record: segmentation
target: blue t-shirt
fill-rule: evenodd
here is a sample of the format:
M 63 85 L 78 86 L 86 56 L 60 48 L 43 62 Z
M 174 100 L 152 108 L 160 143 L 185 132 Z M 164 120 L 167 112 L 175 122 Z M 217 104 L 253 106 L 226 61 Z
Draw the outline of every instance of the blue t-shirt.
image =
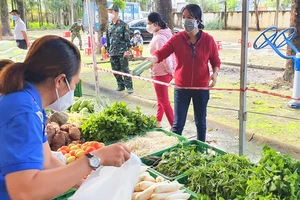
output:
M 38 170 L 42 170 L 44 161 L 43 147 L 43 143 L 47 141 L 47 138 L 45 134 L 45 127 L 47 119 L 45 111 L 42 108 L 42 103 L 40 95 L 37 89 L 30 83 L 26 82 L 24 89 L 18 92 L 7 95 L 0 96 L 0 200 L 10 200 L 5 184 L 5 175 L 15 172 L 34 169 Z

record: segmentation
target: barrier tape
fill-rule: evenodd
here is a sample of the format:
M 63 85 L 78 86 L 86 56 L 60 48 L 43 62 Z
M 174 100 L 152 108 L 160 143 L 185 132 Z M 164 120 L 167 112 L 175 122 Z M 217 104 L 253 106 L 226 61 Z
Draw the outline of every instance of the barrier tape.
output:
M 180 87 L 170 83 L 167 83 L 151 79 L 138 76 L 134 76 L 130 74 L 117 71 L 113 70 L 96 67 L 96 70 L 109 73 L 116 74 L 120 75 L 137 79 L 152 83 L 154 83 L 162 85 L 169 87 L 181 89 L 185 89 L 202 90 L 207 90 L 226 91 L 231 91 L 246 92 L 247 90 L 250 91 L 278 97 L 295 100 L 299 100 L 300 102 L 300 98 L 293 98 L 293 97 L 288 95 L 284 95 L 276 93 L 263 90 L 259 90 L 255 88 L 248 88 L 248 87 L 245 89 L 239 88 L 241 89 L 235 88 L 221 88 L 201 87 Z M 92 65 L 89 65 L 83 64 L 84 66 L 89 68 L 94 69 Z

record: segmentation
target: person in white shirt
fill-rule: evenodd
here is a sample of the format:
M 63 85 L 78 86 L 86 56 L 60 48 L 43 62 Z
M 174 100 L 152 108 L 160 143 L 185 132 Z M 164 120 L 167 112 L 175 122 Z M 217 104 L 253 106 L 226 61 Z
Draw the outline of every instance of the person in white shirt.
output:
M 26 26 L 25 24 L 20 17 L 20 12 L 17 10 L 13 10 L 10 12 L 12 20 L 16 21 L 15 22 L 14 38 L 15 38 L 17 45 L 19 48 L 24 49 L 26 50 L 29 46 L 30 45 L 27 34 L 26 30 Z

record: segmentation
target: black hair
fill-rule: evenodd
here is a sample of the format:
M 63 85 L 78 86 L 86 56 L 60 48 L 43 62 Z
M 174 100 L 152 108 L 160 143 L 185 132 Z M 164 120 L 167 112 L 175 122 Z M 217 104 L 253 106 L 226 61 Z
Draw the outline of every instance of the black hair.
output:
M 13 14 L 11 13 L 17 13 L 15 14 L 20 15 L 20 12 L 17 10 L 13 10 L 9 13 Z
M 24 62 L 8 64 L 1 70 L 0 75 L 0 94 L 4 94 L 4 95 L 19 91 L 24 88 L 25 80 L 33 84 L 39 84 L 45 81 L 49 78 L 54 78 L 61 74 L 65 74 L 67 79 L 70 84 L 72 77 L 78 73 L 80 68 L 81 58 L 80 53 L 78 49 L 74 44 L 67 40 L 63 38 L 56 36 L 51 35 L 47 35 L 34 41 L 32 45 L 27 54 Z M 2 63 L 0 60 L 0 64 Z
M 148 16 L 148 20 L 153 23 L 158 23 L 158 26 L 162 28 L 160 29 L 166 29 L 167 27 L 167 26 L 166 22 L 163 21 L 159 13 L 155 12 L 151 12 Z
M 199 20 L 198 28 L 201 30 L 204 29 L 204 25 L 202 23 L 202 11 L 200 7 L 196 4 L 190 4 L 186 5 L 186 6 L 182 8 L 182 15 L 184 11 L 187 10 L 190 14 L 191 15 L 197 20 Z

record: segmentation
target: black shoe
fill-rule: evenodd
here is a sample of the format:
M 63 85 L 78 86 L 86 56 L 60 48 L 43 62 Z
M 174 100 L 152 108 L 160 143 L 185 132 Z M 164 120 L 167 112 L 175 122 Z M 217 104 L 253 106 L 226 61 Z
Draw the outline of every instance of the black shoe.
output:
M 133 88 L 128 88 L 127 91 L 128 94 L 132 94 L 133 92 Z
M 125 87 L 119 87 L 115 90 L 117 91 L 121 91 L 125 90 Z

